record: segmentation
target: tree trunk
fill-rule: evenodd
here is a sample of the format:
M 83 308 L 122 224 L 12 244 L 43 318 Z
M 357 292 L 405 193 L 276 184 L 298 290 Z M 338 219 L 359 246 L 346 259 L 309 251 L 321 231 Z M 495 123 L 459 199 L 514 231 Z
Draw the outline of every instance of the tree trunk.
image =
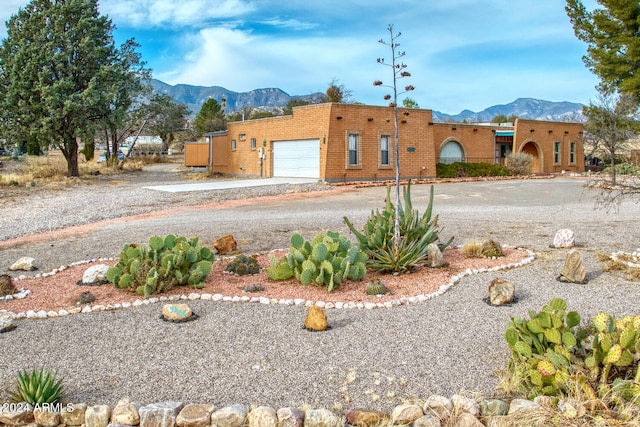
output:
M 63 147 L 61 150 L 67 162 L 67 177 L 79 177 L 78 158 L 78 145 L 75 137 L 68 137 L 64 142 Z

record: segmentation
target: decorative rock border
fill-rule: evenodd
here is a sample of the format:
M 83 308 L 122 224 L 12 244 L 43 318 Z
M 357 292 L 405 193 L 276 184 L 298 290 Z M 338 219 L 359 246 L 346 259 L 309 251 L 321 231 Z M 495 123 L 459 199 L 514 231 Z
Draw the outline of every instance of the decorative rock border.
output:
M 401 426 L 411 425 L 423 427 L 447 425 L 467 426 L 502 425 L 512 425 L 519 412 L 537 410 L 554 410 L 568 418 L 578 418 L 587 411 L 578 403 L 560 399 L 556 402 L 549 397 L 541 396 L 531 401 L 523 399 L 514 399 L 509 403 L 500 399 L 475 399 L 456 394 L 450 398 L 438 395 L 431 395 L 421 404 L 414 403 L 397 405 L 390 413 L 363 409 L 348 409 L 343 416 L 326 409 L 312 409 L 304 410 L 294 407 L 286 407 L 276 410 L 270 407 L 239 404 L 233 404 L 217 409 L 211 404 L 187 404 L 177 401 L 169 401 L 142 405 L 123 398 L 114 408 L 100 404 L 91 406 L 85 403 L 65 404 L 49 404 L 34 408 L 24 403 L 10 404 L 0 410 L 0 423 L 16 427 L 39 425 L 43 427 L 70 426 L 97 427 L 124 426 L 154 427 L 159 425 L 167 427 L 206 427 L 213 426 L 236 427 L 337 427 L 347 425 L 360 427 Z
M 412 305 L 428 301 L 444 293 L 463 278 L 475 274 L 513 269 L 529 264 L 535 260 L 535 253 L 529 249 L 516 247 L 515 249 L 527 251 L 528 257 L 518 262 L 487 268 L 474 269 L 470 268 L 451 277 L 448 283 L 441 285 L 438 290 L 432 293 L 400 298 L 382 303 L 368 302 L 364 303 L 358 302 L 329 302 L 305 300 L 301 298 L 291 299 L 282 299 L 263 297 L 237 296 L 227 296 L 220 294 L 199 293 L 195 292 L 184 295 L 178 295 L 154 297 L 146 299 L 105 305 L 101 304 L 88 305 L 55 311 L 48 311 L 42 310 L 38 311 L 30 310 L 25 312 L 15 313 L 11 312 L 15 319 L 41 319 L 59 317 L 73 314 L 106 311 L 152 304 L 160 302 L 189 301 L 197 300 L 252 303 L 271 305 L 304 306 L 309 307 L 316 305 L 326 309 L 368 309 L 391 308 L 403 305 Z M 113 257 L 74 262 L 68 266 L 62 266 L 47 273 L 38 274 L 32 277 L 22 275 L 18 277 L 18 281 L 32 278 L 49 277 L 70 267 L 94 262 L 109 261 L 114 261 L 118 259 Z

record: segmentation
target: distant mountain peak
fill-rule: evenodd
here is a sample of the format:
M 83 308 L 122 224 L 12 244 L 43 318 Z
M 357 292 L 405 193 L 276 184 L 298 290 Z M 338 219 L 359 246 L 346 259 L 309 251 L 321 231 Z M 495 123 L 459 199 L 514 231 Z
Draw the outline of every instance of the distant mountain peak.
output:
M 319 102 L 325 95 L 321 93 L 315 93 L 307 95 L 290 95 L 278 88 L 259 88 L 246 92 L 237 92 L 218 86 L 207 87 L 184 84 L 169 85 L 154 78 L 151 82 L 154 92 L 170 95 L 176 102 L 186 104 L 192 115 L 196 115 L 207 100 L 212 98 L 221 103 L 222 97 L 226 99 L 226 112 L 232 112 L 239 111 L 247 107 L 255 109 L 281 112 L 288 102 L 294 99 L 303 99 L 313 103 Z M 582 114 L 583 104 L 568 102 L 555 102 L 524 97 L 519 98 L 508 104 L 491 106 L 480 112 L 474 112 L 470 110 L 463 110 L 459 114 L 451 115 L 433 110 L 433 121 L 440 122 L 488 122 L 496 116 L 501 115 L 538 120 L 577 122 L 584 122 L 586 117 Z
M 582 111 L 584 106 L 582 104 L 565 101 L 559 102 L 549 101 L 532 98 L 519 98 L 509 104 L 497 105 L 489 107 L 479 112 L 474 112 L 469 110 L 465 110 L 455 115 L 451 115 L 437 111 L 433 111 L 433 120 L 437 122 L 488 122 L 498 115 L 510 116 L 514 115 L 519 118 L 538 120 L 560 121 L 573 122 L 584 122 L 586 119 Z

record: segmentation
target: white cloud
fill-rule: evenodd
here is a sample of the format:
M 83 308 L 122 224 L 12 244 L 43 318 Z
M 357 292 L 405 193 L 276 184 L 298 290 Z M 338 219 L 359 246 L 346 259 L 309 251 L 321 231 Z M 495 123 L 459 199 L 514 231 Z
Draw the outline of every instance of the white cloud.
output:
M 167 26 L 173 28 L 187 26 L 198 26 L 207 21 L 212 19 L 231 18 L 241 16 L 256 9 L 251 1 L 239 0 L 225 0 L 213 2 L 206 0 L 183 0 L 179 1 L 171 0 L 105 0 L 100 3 L 101 12 L 107 14 L 117 25 L 137 27 L 156 27 Z

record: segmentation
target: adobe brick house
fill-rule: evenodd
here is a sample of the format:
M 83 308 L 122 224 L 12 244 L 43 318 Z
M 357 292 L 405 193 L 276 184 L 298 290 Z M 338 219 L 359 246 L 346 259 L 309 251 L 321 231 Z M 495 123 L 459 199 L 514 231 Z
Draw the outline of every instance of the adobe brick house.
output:
M 208 143 L 198 148 L 209 151 L 199 156 L 208 159 L 211 172 L 252 177 L 292 176 L 317 178 L 329 182 L 365 180 L 386 180 L 395 178 L 394 127 L 392 108 L 354 104 L 324 103 L 293 108 L 293 115 L 229 123 L 227 131 L 206 134 Z M 482 124 L 432 123 L 432 110 L 399 108 L 399 150 L 400 170 L 402 179 L 434 177 L 436 173 L 436 163 L 457 161 L 503 163 L 506 155 L 512 151 L 523 151 L 535 156 L 534 173 L 545 173 L 584 170 L 584 155 L 582 143 L 583 125 L 579 123 L 551 122 L 518 119 L 513 126 L 506 126 Z M 194 148 L 187 146 L 187 159 Z

